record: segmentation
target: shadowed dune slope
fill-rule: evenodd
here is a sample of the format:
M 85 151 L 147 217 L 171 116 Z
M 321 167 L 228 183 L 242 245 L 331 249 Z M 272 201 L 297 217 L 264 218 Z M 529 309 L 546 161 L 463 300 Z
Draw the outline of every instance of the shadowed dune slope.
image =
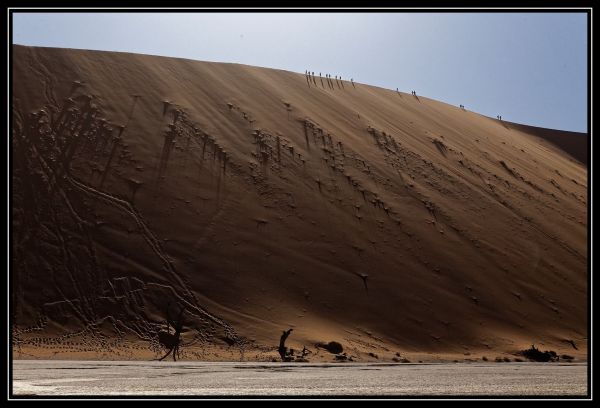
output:
M 589 137 L 587 134 L 575 132 L 554 130 L 509 122 L 505 122 L 512 128 L 531 135 L 536 136 L 546 141 L 567 153 L 585 165 L 588 161 L 588 143 Z
M 122 53 L 13 46 L 11 159 L 13 341 L 16 346 L 54 350 L 60 358 L 77 349 L 102 357 L 114 350 L 129 350 L 129 357 L 159 352 L 157 332 L 164 329 L 167 305 L 185 307 L 183 337 L 193 358 L 209 358 L 201 352 L 208 346 L 273 351 L 283 329 L 295 328 L 288 345 L 312 347 L 318 342 L 337 341 L 356 355 L 366 351 L 448 353 L 488 350 L 508 352 L 540 342 L 555 349 L 576 352 L 565 340 L 572 340 L 585 353 L 587 306 L 587 170 L 580 149 L 583 135 L 544 129 L 534 132 L 548 140 L 578 138 L 563 147 L 577 159 L 532 135 L 529 127 L 501 122 L 434 100 L 357 83 L 307 79 L 304 75 L 280 70 Z

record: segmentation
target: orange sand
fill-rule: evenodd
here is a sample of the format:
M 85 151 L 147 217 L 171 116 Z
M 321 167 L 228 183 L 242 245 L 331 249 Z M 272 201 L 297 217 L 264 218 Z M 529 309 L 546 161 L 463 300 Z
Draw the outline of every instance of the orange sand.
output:
M 356 361 L 389 361 L 398 354 L 413 361 L 508 356 L 531 345 L 587 359 L 587 167 L 587 135 L 536 128 L 499 121 L 427 98 L 345 81 L 343 89 L 308 85 L 304 74 L 246 66 L 121 53 L 13 46 L 12 165 L 12 262 L 13 348 L 16 358 L 152 359 L 161 355 L 156 335 L 165 328 L 166 303 L 184 305 L 183 358 L 213 360 L 267 360 L 274 358 L 282 329 L 295 328 L 286 345 L 298 350 L 308 347 L 310 361 L 331 361 L 334 356 L 314 344 L 338 340 Z

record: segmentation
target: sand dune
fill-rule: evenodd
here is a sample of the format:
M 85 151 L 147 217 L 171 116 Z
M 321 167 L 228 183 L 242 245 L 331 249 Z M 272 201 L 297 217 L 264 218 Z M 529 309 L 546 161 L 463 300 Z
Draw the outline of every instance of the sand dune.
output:
M 295 328 L 287 344 L 295 349 L 310 348 L 312 361 L 333 359 L 333 355 L 314 344 L 336 340 L 353 359 L 361 361 L 389 360 L 398 356 L 417 359 L 494 357 L 508 355 L 531 344 L 586 359 L 587 325 L 587 136 L 502 122 L 427 98 L 345 81 L 342 88 L 308 81 L 303 74 L 239 65 L 121 53 L 13 46 L 12 161 L 12 284 L 15 357 L 147 359 L 161 355 L 156 333 L 164 329 L 167 304 L 184 306 L 183 355 L 191 359 L 272 359 L 283 329 Z
M 522 132 L 542 139 L 559 149 L 567 153 L 575 159 L 585 165 L 588 161 L 588 138 L 587 134 L 565 131 L 561 131 L 531 126 L 509 122 L 505 122 L 511 129 L 516 129 Z

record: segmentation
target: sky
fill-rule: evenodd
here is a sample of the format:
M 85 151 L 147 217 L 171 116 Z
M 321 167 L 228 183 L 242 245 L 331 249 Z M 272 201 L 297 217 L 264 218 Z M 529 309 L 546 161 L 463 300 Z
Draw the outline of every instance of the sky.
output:
M 587 133 L 587 72 L 588 66 L 586 13 L 500 13 L 413 13 L 399 12 L 267 13 L 188 13 L 24 13 L 17 10 L 13 15 L 13 44 L 129 52 L 222 62 L 229 62 L 288 70 L 303 73 L 307 70 L 337 75 L 363 83 L 406 92 L 414 90 L 420 95 L 455 105 L 463 104 L 468 109 L 494 118 L 500 114 L 504 120 L 536 126 Z

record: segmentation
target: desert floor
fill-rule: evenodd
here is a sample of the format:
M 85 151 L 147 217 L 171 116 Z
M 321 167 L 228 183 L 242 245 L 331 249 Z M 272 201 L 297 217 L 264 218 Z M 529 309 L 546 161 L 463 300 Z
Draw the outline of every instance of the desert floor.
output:
M 107 362 L 89 361 L 49 361 L 15 360 L 13 364 L 13 393 L 17 396 L 63 396 L 67 395 L 108 396 L 134 395 L 147 396 L 295 396 L 484 396 L 584 396 L 587 391 L 587 364 L 500 363 L 414 364 L 373 364 L 357 363 L 335 364 L 290 364 L 270 363 L 142 362 L 120 361 Z

